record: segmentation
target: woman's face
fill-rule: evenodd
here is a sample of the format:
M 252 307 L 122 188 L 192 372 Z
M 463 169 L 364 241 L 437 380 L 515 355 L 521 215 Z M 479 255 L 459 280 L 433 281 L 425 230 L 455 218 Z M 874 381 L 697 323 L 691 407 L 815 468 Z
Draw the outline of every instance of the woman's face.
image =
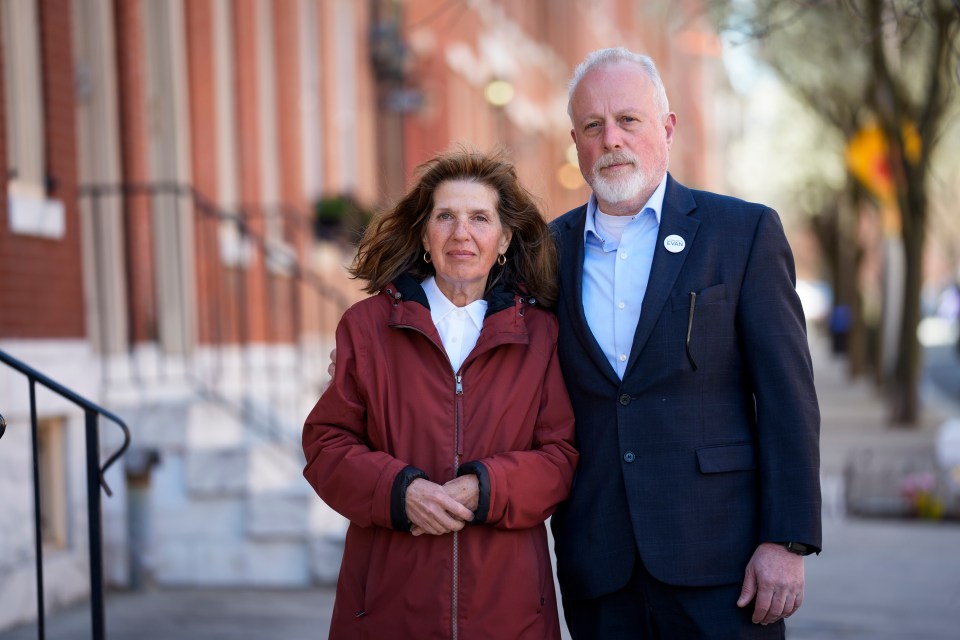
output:
M 441 183 L 434 193 L 433 206 L 426 223 L 422 238 L 424 249 L 430 253 L 439 288 L 454 303 L 461 307 L 483 297 L 488 275 L 499 254 L 507 252 L 511 237 L 511 231 L 503 227 L 497 210 L 498 196 L 496 191 L 488 185 L 467 180 L 454 180 Z

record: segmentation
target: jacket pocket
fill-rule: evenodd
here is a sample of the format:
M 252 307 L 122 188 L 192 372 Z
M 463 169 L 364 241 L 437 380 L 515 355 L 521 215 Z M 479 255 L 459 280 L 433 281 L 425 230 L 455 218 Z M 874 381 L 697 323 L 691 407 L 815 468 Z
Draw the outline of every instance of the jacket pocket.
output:
M 703 447 L 696 450 L 699 468 L 702 473 L 717 473 L 755 470 L 756 464 L 753 443 L 738 444 Z
M 697 307 L 708 304 L 726 301 L 726 287 L 725 283 L 720 283 L 703 289 L 697 292 L 696 305 Z M 690 292 L 685 292 L 681 294 L 675 295 L 671 298 L 671 308 L 674 310 L 688 309 L 690 304 Z

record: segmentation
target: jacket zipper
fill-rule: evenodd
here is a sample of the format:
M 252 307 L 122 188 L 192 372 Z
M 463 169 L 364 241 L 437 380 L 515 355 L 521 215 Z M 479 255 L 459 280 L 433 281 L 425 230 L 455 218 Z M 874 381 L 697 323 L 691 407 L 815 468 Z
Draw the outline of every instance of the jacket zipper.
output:
M 453 536 L 452 581 L 452 599 L 451 636 L 453 640 L 458 640 L 458 595 L 459 573 L 459 539 L 458 532 L 454 531 Z M 454 476 L 458 472 L 461 453 L 461 422 L 463 389 L 461 372 L 463 364 L 460 369 L 454 376 L 455 382 L 455 425 L 454 442 L 455 446 L 454 457 Z M 396 323 L 391 325 L 398 328 L 414 330 L 424 336 L 446 357 L 446 353 L 441 345 L 437 344 L 425 331 L 413 325 Z
M 453 531 L 452 592 L 452 640 L 457 640 L 458 632 L 458 531 Z M 458 372 L 455 376 L 456 385 L 455 390 L 455 443 L 454 468 L 455 476 L 459 468 L 460 450 L 460 427 L 461 399 L 463 394 L 462 377 Z
M 457 620 L 458 612 L 458 532 L 454 531 L 453 536 L 452 582 L 452 601 L 451 632 L 452 640 L 457 640 L 458 634 L 458 624 Z M 460 425 L 461 399 L 463 392 L 461 373 L 457 372 L 455 376 L 455 427 L 454 438 L 455 442 L 454 459 L 454 476 L 459 471 L 460 448 Z M 410 329 L 423 335 L 440 350 L 446 358 L 446 353 L 423 331 L 419 328 L 411 325 L 395 324 L 397 328 Z

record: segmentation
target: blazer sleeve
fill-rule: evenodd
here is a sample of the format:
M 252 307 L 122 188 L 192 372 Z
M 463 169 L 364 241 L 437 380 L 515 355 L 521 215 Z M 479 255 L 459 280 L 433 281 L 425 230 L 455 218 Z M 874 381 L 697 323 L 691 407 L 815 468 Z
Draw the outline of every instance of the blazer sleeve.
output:
M 760 541 L 797 541 L 821 548 L 821 499 L 819 477 L 819 440 L 820 418 L 803 312 L 795 287 L 794 261 L 778 216 L 773 210 L 767 209 L 760 215 L 747 264 L 738 303 L 737 318 L 742 357 L 750 377 L 756 409 L 758 456 L 760 475 Z
M 333 380 L 307 417 L 303 428 L 302 443 L 306 461 L 304 476 L 320 497 L 335 510 L 359 526 L 377 526 L 409 531 L 404 500 L 407 486 L 418 477 L 426 477 L 425 473 L 384 452 L 371 449 L 367 443 L 365 401 L 362 394 L 361 371 L 364 342 L 360 325 L 349 309 L 339 324 L 336 332 L 337 362 Z
M 504 529 L 519 529 L 533 527 L 545 521 L 562 501 L 568 497 L 579 455 L 574 446 L 574 420 L 572 408 L 562 376 L 554 340 L 547 366 L 531 450 L 504 452 L 462 465 L 457 475 L 476 473 L 479 479 L 481 495 L 474 523 L 485 524 Z

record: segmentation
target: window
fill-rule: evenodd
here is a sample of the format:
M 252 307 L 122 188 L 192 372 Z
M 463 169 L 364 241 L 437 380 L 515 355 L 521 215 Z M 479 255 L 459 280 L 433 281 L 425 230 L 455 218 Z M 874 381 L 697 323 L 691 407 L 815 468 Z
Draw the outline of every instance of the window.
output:
M 63 421 L 59 419 L 46 419 L 38 421 L 38 450 L 40 491 L 41 537 L 43 544 L 54 549 L 64 549 L 67 544 L 68 522 L 66 476 L 66 446 Z
M 9 225 L 13 232 L 60 239 L 64 232 L 64 212 L 62 203 L 46 199 L 44 143 L 44 108 L 42 100 L 42 69 L 40 53 L 40 33 L 36 0 L 0 0 L 4 73 L 4 89 L 7 141 L 7 164 L 5 168 L 9 200 Z

